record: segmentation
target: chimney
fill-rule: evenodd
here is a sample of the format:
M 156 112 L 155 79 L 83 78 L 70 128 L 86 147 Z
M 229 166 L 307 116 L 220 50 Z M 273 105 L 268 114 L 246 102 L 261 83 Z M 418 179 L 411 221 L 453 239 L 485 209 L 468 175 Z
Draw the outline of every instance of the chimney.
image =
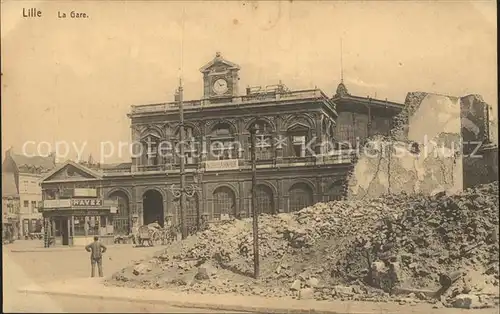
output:
M 250 95 L 251 91 L 250 87 L 247 87 L 246 90 L 246 94 L 247 96 Z

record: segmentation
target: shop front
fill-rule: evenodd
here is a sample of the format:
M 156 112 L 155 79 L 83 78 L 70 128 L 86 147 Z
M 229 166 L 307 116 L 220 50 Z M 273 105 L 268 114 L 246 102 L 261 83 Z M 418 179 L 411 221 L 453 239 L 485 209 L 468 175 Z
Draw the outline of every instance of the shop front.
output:
M 93 241 L 94 236 L 98 236 L 103 243 L 108 244 L 112 244 L 114 240 L 113 217 L 116 211 L 118 205 L 116 200 L 91 199 L 61 199 L 57 200 L 50 200 L 44 201 L 43 215 L 46 228 L 45 232 L 46 246 L 60 245 L 77 246 L 85 246 Z
M 4 220 L 6 221 L 2 221 L 2 243 L 6 244 L 8 243 L 12 243 L 16 239 L 15 226 L 16 222 L 12 220 Z

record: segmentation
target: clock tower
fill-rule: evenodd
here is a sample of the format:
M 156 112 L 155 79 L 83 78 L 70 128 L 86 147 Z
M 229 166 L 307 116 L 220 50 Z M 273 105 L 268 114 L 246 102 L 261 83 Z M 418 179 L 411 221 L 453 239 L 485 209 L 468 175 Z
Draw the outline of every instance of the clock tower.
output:
M 239 76 L 238 72 L 240 68 L 238 65 L 224 59 L 219 52 L 217 52 L 215 58 L 200 69 L 200 71 L 203 75 L 204 91 L 203 98 L 217 100 L 227 100 L 234 96 L 238 96 L 238 86 Z

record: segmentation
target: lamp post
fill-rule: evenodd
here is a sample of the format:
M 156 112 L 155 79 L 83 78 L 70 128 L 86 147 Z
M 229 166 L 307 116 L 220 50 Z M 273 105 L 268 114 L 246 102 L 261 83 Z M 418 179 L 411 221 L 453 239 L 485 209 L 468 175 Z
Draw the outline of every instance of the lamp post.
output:
M 185 215 L 185 204 L 186 200 L 185 187 L 185 158 L 184 141 L 185 133 L 184 124 L 183 101 L 183 92 L 182 81 L 180 78 L 179 82 L 178 95 L 179 106 L 180 128 L 179 132 L 180 138 L 179 140 L 180 148 L 180 203 L 181 229 L 182 239 L 185 239 L 187 236 L 187 229 Z
M 171 185 L 170 189 L 175 199 L 180 198 L 180 203 L 181 219 L 182 237 L 184 240 L 187 236 L 187 227 L 185 219 L 186 219 L 185 214 L 185 203 L 182 202 L 184 197 L 184 202 L 185 202 L 186 198 L 187 197 L 191 198 L 195 196 L 198 191 L 201 191 L 201 181 L 203 176 L 203 172 L 201 169 L 197 169 L 193 175 L 194 184 L 185 185 L 185 184 L 178 187 L 174 184 Z M 182 178 L 180 183 L 186 183 L 183 182 L 184 178 Z M 197 209 L 199 213 L 199 208 L 197 208 Z
M 256 280 L 259 276 L 259 268 L 260 270 L 259 261 L 259 253 L 258 230 L 258 216 L 256 204 L 256 142 L 256 136 L 257 128 L 255 124 L 250 127 L 251 141 L 251 152 L 252 174 L 252 209 L 253 227 L 254 265 L 254 276 Z

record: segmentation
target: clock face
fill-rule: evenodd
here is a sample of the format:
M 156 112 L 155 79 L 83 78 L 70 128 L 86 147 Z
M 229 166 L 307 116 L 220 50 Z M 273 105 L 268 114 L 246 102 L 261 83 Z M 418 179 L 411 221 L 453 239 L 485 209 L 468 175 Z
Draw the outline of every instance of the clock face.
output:
M 220 95 L 226 93 L 228 90 L 228 84 L 226 80 L 224 79 L 218 79 L 214 82 L 213 86 L 213 90 L 216 94 Z

